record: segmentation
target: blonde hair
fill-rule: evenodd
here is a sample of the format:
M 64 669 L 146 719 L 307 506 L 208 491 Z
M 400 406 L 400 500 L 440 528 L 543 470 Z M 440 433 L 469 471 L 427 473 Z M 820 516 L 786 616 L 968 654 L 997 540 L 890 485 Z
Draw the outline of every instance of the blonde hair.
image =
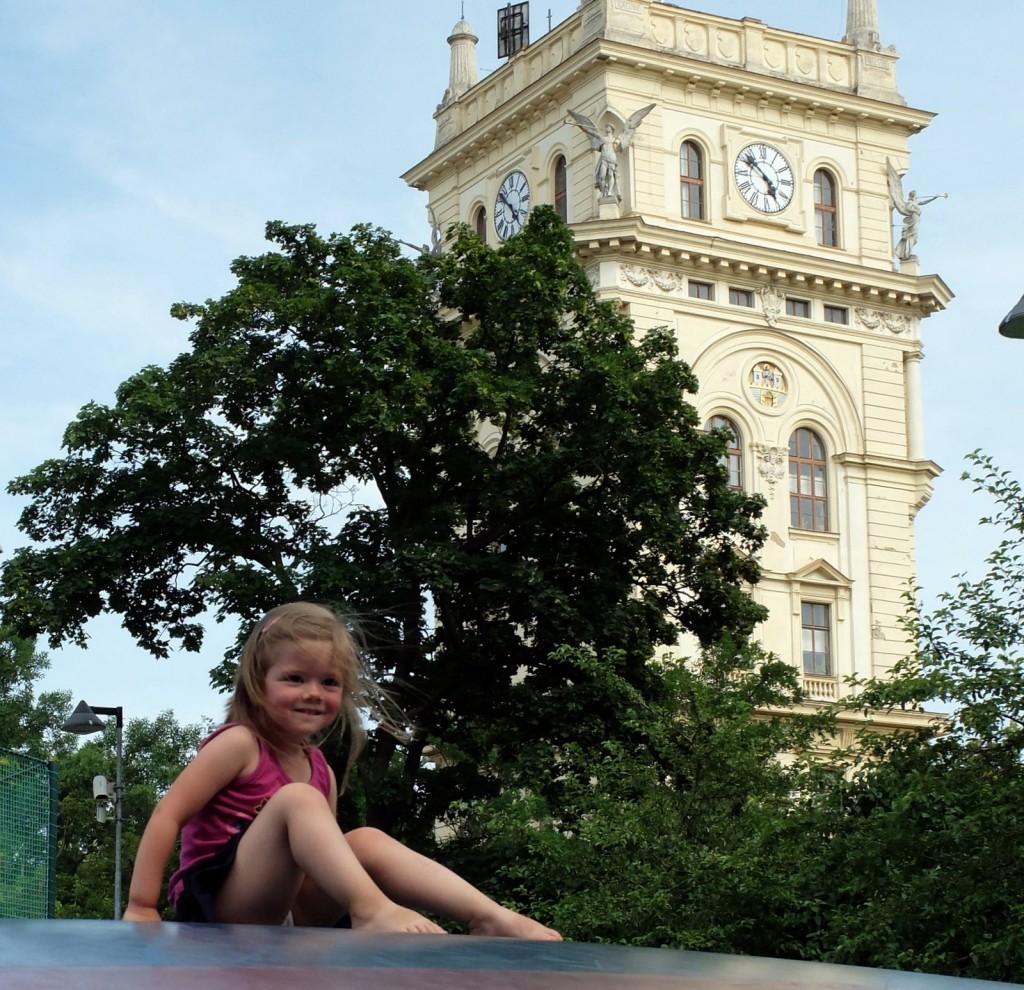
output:
M 246 725 L 274 748 L 282 743 L 281 733 L 266 716 L 266 673 L 274 661 L 273 646 L 283 641 L 299 642 L 312 640 L 331 643 L 331 657 L 342 688 L 342 696 L 339 719 L 342 732 L 348 731 L 350 738 L 349 752 L 338 790 L 343 790 L 351 768 L 367 740 L 359 709 L 364 709 L 386 730 L 399 736 L 406 733 L 395 718 L 399 712 L 384 690 L 375 682 L 363 664 L 358 643 L 348 624 L 330 609 L 313 603 L 295 602 L 271 609 L 254 628 L 244 646 L 237 673 L 234 692 L 227 706 L 226 722 Z

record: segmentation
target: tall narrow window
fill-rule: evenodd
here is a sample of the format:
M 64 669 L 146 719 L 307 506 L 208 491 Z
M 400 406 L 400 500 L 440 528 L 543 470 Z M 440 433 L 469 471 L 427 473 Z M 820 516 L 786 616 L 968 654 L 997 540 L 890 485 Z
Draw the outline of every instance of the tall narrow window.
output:
M 474 220 L 474 227 L 476 235 L 482 240 L 486 242 L 487 238 L 487 212 L 485 206 L 480 206 L 476 212 Z
M 566 160 L 564 156 L 559 155 L 554 164 L 554 206 L 558 215 L 563 222 L 568 222 L 567 185 L 567 179 Z
M 807 675 L 829 677 L 833 675 L 833 669 L 831 651 L 831 607 L 827 604 L 808 602 L 801 602 L 803 672 Z
M 838 210 L 836 181 L 830 172 L 820 168 L 814 175 L 814 193 L 816 240 L 819 245 L 831 247 L 835 247 L 839 245 L 838 228 Z
M 728 472 L 728 486 L 732 489 L 740 492 L 743 488 L 742 479 L 742 449 L 738 431 L 735 425 L 729 418 L 719 415 L 715 415 L 706 422 L 704 427 L 706 431 L 716 430 L 724 430 L 728 432 L 727 446 L 723 456 L 723 463 Z
M 826 532 L 828 528 L 827 466 L 824 446 L 819 436 L 809 428 L 800 428 L 791 435 L 789 453 L 789 476 L 791 519 L 791 527 L 818 532 Z
M 702 153 L 698 145 L 691 141 L 684 141 L 680 149 L 681 214 L 682 218 L 705 220 L 704 195 L 704 174 Z

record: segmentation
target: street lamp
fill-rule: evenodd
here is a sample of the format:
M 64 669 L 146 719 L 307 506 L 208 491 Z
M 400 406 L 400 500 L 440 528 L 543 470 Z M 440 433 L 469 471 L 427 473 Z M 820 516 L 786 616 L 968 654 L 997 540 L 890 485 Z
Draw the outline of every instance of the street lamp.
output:
M 1022 297 L 1003 319 L 999 326 L 999 332 L 1004 336 L 1017 339 L 1024 338 L 1024 297 Z
M 81 735 L 91 734 L 102 731 L 106 724 L 98 718 L 98 714 L 114 716 L 116 720 L 116 766 L 114 796 L 115 808 L 115 867 L 114 890 L 114 920 L 120 919 L 121 915 L 122 867 L 121 868 L 123 770 L 122 747 L 123 714 L 121 707 L 90 707 L 85 701 L 81 701 L 72 714 L 61 726 L 62 730 Z

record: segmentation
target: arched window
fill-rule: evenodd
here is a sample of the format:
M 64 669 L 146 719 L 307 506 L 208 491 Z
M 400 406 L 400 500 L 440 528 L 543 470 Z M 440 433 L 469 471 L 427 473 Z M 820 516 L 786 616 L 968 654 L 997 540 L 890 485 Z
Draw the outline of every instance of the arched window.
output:
M 742 473 L 742 448 L 738 430 L 733 422 L 725 416 L 714 415 L 705 424 L 705 430 L 709 431 L 718 429 L 728 431 L 729 438 L 723 457 L 723 463 L 728 472 L 728 486 L 732 489 L 740 492 L 743 488 Z
M 566 158 L 560 154 L 555 161 L 554 168 L 554 206 L 557 213 L 563 222 L 568 222 L 567 181 Z
M 704 177 L 703 156 L 700 148 L 694 141 L 684 141 L 680 148 L 681 217 L 702 220 L 706 218 L 704 195 Z
M 831 247 L 839 246 L 837 184 L 832 174 L 824 169 L 818 169 L 814 174 L 814 195 L 816 240 L 819 245 Z
M 828 516 L 827 468 L 824 444 L 818 434 L 807 428 L 799 428 L 791 435 L 789 450 L 789 476 L 791 519 L 791 527 L 824 533 L 828 530 Z
M 487 238 L 487 212 L 485 207 L 481 205 L 476 212 L 474 220 L 474 227 L 476 235 L 482 240 L 486 242 Z

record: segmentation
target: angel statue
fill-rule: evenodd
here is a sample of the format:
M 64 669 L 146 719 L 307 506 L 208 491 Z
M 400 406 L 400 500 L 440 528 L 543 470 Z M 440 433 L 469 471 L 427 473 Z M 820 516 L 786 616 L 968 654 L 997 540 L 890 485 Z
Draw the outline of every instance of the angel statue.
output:
M 618 171 L 618 152 L 625 152 L 630 145 L 633 136 L 641 122 L 656 105 L 652 103 L 635 112 L 629 118 L 616 139 L 613 125 L 608 124 L 603 135 L 592 120 L 585 115 L 572 110 L 567 111 L 571 120 L 587 134 L 592 149 L 600 152 L 595 168 L 595 186 L 600 192 L 602 198 L 615 197 L 620 203 L 622 199 Z
M 918 198 L 915 189 L 904 196 L 902 186 L 902 178 L 893 165 L 890 159 L 887 159 L 887 173 L 889 193 L 894 207 L 904 218 L 900 238 L 895 248 L 895 256 L 902 261 L 916 261 L 914 251 L 919 233 L 921 213 L 921 207 L 941 198 L 949 198 L 947 193 Z
M 417 245 L 404 240 L 398 239 L 398 243 L 402 244 L 419 252 L 424 255 L 440 255 L 442 252 L 442 237 L 440 229 L 437 223 L 433 208 L 428 205 L 428 211 L 431 229 L 431 245 Z

